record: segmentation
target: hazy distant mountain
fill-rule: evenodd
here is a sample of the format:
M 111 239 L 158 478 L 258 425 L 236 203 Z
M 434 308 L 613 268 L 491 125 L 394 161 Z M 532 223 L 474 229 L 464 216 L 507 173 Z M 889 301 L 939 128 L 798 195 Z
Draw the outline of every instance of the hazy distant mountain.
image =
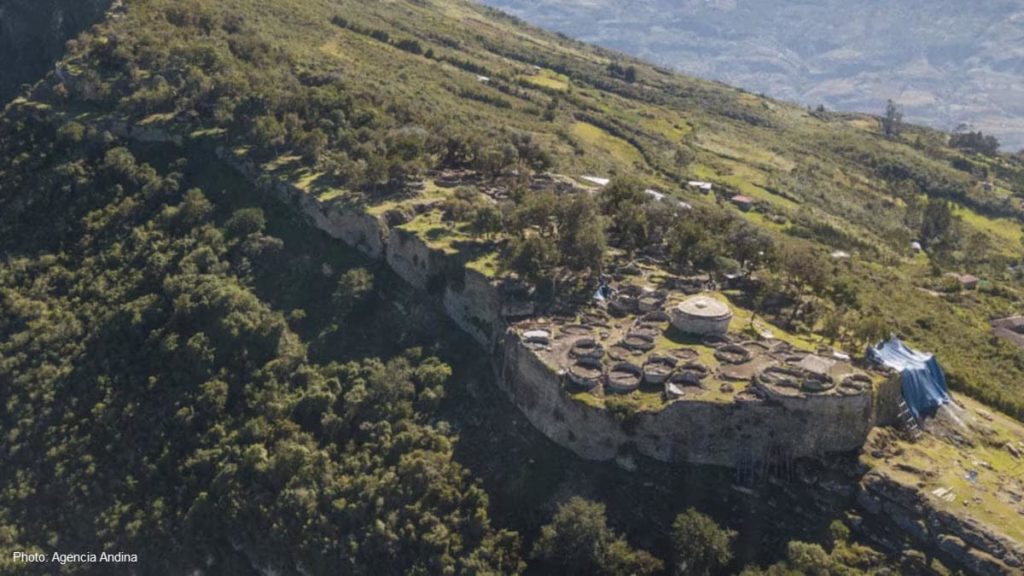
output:
M 880 112 L 889 97 L 903 104 L 908 119 L 945 129 L 955 129 L 963 123 L 998 136 L 1006 149 L 1024 148 L 1024 0 L 985 0 L 967 3 L 960 0 L 866 0 L 859 2 L 833 0 L 483 0 L 488 4 L 508 11 L 531 22 L 696 75 L 717 79 L 780 98 L 845 110 Z

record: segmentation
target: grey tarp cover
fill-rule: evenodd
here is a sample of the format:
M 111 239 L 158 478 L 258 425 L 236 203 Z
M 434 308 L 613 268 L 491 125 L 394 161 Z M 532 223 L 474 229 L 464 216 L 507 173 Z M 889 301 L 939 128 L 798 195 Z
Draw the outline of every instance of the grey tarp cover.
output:
M 919 419 L 923 416 L 933 416 L 938 407 L 950 402 L 945 376 L 934 355 L 923 353 L 909 348 L 896 337 L 887 342 L 878 344 L 868 350 L 868 357 L 872 360 L 900 372 L 902 395 L 914 417 Z

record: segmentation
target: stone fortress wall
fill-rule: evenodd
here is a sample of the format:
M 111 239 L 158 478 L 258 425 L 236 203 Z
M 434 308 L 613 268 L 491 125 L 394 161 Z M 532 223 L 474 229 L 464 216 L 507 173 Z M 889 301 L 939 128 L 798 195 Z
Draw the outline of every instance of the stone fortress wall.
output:
M 308 220 L 326 233 L 358 249 L 372 259 L 384 259 L 392 270 L 412 286 L 438 295 L 449 317 L 492 355 L 498 383 L 529 421 L 550 439 L 586 459 L 609 460 L 632 450 L 659 461 L 735 466 L 738 462 L 781 450 L 790 457 L 814 457 L 825 453 L 855 451 L 863 444 L 880 411 L 873 403 L 874 395 L 806 397 L 724 403 L 685 401 L 672 402 L 657 412 L 642 413 L 628 426 L 616 420 L 606 409 L 576 400 L 562 387 L 562 375 L 526 347 L 517 332 L 508 328 L 502 316 L 503 299 L 500 287 L 483 274 L 453 261 L 454 257 L 432 249 L 412 232 L 386 226 L 384 219 L 367 214 L 359 207 L 349 207 L 337 202 L 323 202 L 284 182 L 267 185 L 280 200 L 299 207 Z M 219 155 L 253 180 L 258 181 L 257 166 L 239 161 L 222 151 Z
M 285 203 L 297 207 L 311 224 L 376 260 L 384 260 L 396 274 L 415 288 L 437 294 L 449 318 L 491 354 L 499 385 L 529 421 L 552 441 L 589 460 L 610 460 L 633 451 L 659 461 L 731 466 L 780 451 L 790 458 L 813 457 L 828 453 L 854 451 L 862 447 L 872 426 L 892 422 L 895 406 L 892 381 L 883 384 L 878 393 L 853 396 L 826 396 L 749 400 L 739 399 L 730 403 L 675 401 L 656 412 L 642 412 L 628 425 L 618 421 L 604 408 L 576 400 L 564 388 L 559 370 L 544 363 L 502 319 L 503 299 L 501 289 L 485 275 L 463 265 L 441 251 L 433 250 L 415 234 L 398 228 L 389 228 L 384 219 L 370 214 L 358 206 L 348 206 L 336 201 L 324 202 L 281 180 L 266 178 L 254 163 L 236 158 L 228 149 L 218 149 L 216 155 Z M 117 121 L 108 127 L 117 136 L 140 141 L 181 144 L 181 136 L 151 129 L 140 131 Z
M 560 375 L 529 348 L 517 334 L 510 333 L 504 344 L 504 360 L 500 384 L 535 427 L 557 443 L 588 459 L 611 460 L 624 451 L 634 450 L 653 459 L 666 462 L 683 462 L 731 467 L 745 461 L 757 461 L 773 453 L 782 453 L 792 458 L 820 456 L 825 453 L 855 451 L 863 445 L 874 422 L 873 394 L 850 396 L 818 396 L 772 400 L 739 400 L 729 403 L 698 401 L 674 401 L 655 413 L 640 412 L 632 425 L 625 426 L 617 421 L 608 410 L 573 399 L 562 387 Z

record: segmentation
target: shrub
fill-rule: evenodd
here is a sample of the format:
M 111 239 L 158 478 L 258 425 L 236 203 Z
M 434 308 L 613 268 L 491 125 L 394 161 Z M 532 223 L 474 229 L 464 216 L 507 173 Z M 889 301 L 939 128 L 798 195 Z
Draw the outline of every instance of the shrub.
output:
M 225 228 L 229 234 L 239 237 L 261 232 L 265 229 L 266 221 L 263 211 L 258 208 L 244 208 L 235 211 L 225 224 Z
M 396 43 L 396 47 L 402 50 L 418 55 L 423 55 L 423 50 L 422 45 L 417 40 L 411 39 L 403 39 Z

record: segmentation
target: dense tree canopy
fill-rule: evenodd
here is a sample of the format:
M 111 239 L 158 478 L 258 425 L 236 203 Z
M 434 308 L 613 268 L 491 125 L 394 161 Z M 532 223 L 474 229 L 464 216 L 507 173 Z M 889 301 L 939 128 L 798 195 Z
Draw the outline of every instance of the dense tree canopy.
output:
M 578 274 L 599 274 L 603 267 L 607 247 L 606 230 L 607 223 L 596 200 L 587 193 L 576 193 L 560 198 L 549 192 L 528 194 L 511 215 L 510 231 L 514 237 L 504 257 L 508 268 L 535 283 L 550 279 L 559 268 Z
M 997 138 L 990 135 L 986 135 L 979 131 L 975 132 L 970 132 L 958 133 L 951 136 L 949 145 L 959 148 L 967 150 L 988 156 L 993 156 L 997 154 L 1000 144 Z
M 279 570 L 361 574 L 514 573 L 521 569 L 517 536 L 490 526 L 487 495 L 453 458 L 453 434 L 435 415 L 451 369 L 415 349 L 386 361 L 375 359 L 319 364 L 308 360 L 307 347 L 282 314 L 257 295 L 255 276 L 285 275 L 293 246 L 266 233 L 266 216 L 257 208 L 225 210 L 198 188 L 183 189 L 181 172 L 158 173 L 124 148 L 106 146 L 106 135 L 90 132 L 72 146 L 44 139 L 50 127 L 42 115 L 4 120 L 0 170 L 12 176 L 0 185 L 5 210 L 0 220 L 5 257 L 0 269 L 0 382 L 4 382 L 0 447 L 0 541 L 5 549 L 128 550 L 138 554 L 148 573 L 179 573 L 199 567 L 225 574 L 250 572 L 255 565 Z M 374 281 L 368 271 L 357 268 L 337 273 L 334 302 L 345 317 Z M 80 133 L 74 126 L 63 126 L 60 133 Z M 308 293 L 308 301 L 332 296 Z
M 663 563 L 644 551 L 633 549 L 622 536 L 616 534 L 607 524 L 604 505 L 577 497 L 573 497 L 559 507 L 550 524 L 544 526 L 533 550 L 533 555 L 564 574 L 597 574 L 611 576 L 641 576 L 662 570 Z

